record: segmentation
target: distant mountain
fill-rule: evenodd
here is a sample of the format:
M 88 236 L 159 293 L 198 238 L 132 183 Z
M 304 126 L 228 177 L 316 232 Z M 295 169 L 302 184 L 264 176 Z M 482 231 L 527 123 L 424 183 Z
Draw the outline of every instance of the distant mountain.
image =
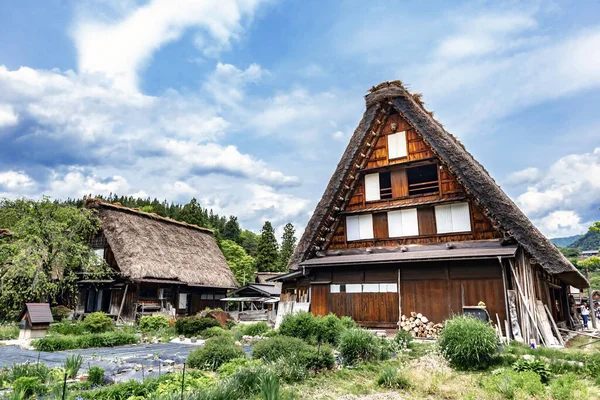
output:
M 600 248 L 600 232 L 588 231 L 588 232 L 573 242 L 566 247 L 576 248 L 580 248 L 583 250 L 596 250 Z
M 553 243 L 553 244 L 559 247 L 570 247 L 570 245 L 578 239 L 584 235 L 573 235 L 575 236 L 563 237 L 553 238 L 549 240 Z

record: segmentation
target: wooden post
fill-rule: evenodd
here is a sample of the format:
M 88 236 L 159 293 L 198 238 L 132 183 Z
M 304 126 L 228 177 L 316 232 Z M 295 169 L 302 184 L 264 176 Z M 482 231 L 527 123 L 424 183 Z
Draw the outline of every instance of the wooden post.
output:
M 399 324 L 401 319 L 402 313 L 402 305 L 401 286 L 401 270 L 399 266 L 398 271 L 398 275 L 397 286 L 399 310 L 398 323 L 398 327 L 400 328 Z
M 548 317 L 556 334 L 558 340 L 560 344 L 564 346 L 564 342 L 552 315 L 552 314 L 547 306 L 547 305 L 544 304 L 544 307 L 548 315 Z
M 128 285 L 130 284 L 126 284 L 124 291 L 123 296 L 119 310 L 116 321 L 117 321 L 117 324 L 121 315 L 124 305 L 128 289 Z
M 526 300 L 522 290 L 518 281 L 515 281 L 516 285 L 517 288 L 519 293 L 524 300 L 524 305 L 527 312 L 527 313 L 531 319 L 538 335 L 541 340 L 545 343 L 536 321 L 529 308 Z M 512 264 L 511 266 L 511 272 L 513 269 Z
M 502 275 L 503 284 L 504 292 L 505 306 L 506 318 L 508 319 L 510 318 L 508 300 L 508 296 L 507 289 L 508 291 L 507 279 L 504 265 L 503 265 L 501 257 L 499 255 L 498 260 L 499 262 Z M 505 326 L 505 330 L 508 326 L 508 330 L 506 330 L 505 335 L 510 342 L 510 338 L 513 337 L 512 332 L 510 328 L 510 324 L 506 325 Z

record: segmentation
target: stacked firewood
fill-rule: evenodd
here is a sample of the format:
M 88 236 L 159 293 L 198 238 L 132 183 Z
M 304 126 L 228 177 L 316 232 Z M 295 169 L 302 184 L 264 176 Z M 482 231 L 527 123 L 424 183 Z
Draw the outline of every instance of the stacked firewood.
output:
M 400 329 L 410 332 L 414 336 L 420 338 L 435 338 L 442 329 L 443 325 L 439 323 L 434 323 L 425 316 L 420 313 L 411 312 L 410 318 L 402 314 L 400 319 L 399 326 Z

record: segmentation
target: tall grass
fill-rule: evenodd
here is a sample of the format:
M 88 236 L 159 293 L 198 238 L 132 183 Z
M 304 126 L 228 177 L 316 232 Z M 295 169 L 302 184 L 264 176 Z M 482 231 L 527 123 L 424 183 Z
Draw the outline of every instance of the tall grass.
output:
M 444 328 L 439 338 L 438 343 L 443 355 L 454 368 L 461 370 L 478 370 L 487 368 L 491 365 L 498 352 L 498 340 L 495 331 L 493 327 L 477 319 L 467 316 L 458 316 L 445 322 Z

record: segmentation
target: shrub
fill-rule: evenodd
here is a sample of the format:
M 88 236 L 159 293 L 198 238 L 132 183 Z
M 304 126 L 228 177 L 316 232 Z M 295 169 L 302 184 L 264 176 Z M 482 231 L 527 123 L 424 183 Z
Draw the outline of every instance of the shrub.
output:
M 13 382 L 13 391 L 17 393 L 21 393 L 24 398 L 28 398 L 34 395 L 42 395 L 46 393 L 46 389 L 38 377 L 21 377 Z
M 252 357 L 256 359 L 260 359 L 271 362 L 288 357 L 292 354 L 306 351 L 310 347 L 302 340 L 294 337 L 282 336 L 277 336 L 271 338 L 265 339 L 258 342 L 252 349 Z
M 62 321 L 67 318 L 70 315 L 71 311 L 68 307 L 61 305 L 53 307 L 52 306 L 51 312 L 54 320 L 58 322 Z
M 190 336 L 196 336 L 201 334 L 201 332 L 210 327 L 220 326 L 219 322 L 215 318 L 190 317 L 187 317 L 176 320 L 175 327 L 177 333 L 181 335 Z
M 297 362 L 303 364 L 307 369 L 312 370 L 318 370 L 331 369 L 335 364 L 335 358 L 332 350 L 328 345 L 323 345 L 318 348 L 311 346 L 306 349 L 297 355 L 298 359 Z
M 368 362 L 377 359 L 380 346 L 376 337 L 363 329 L 358 328 L 356 329 L 351 329 L 343 332 L 340 338 L 339 350 L 343 358 L 344 365 L 352 365 L 362 361 Z
M 477 319 L 466 316 L 458 316 L 445 322 L 445 326 L 439 338 L 438 343 L 443 355 L 454 368 L 462 370 L 477 370 L 487 368 L 493 361 L 498 351 L 498 347 L 496 333 L 493 327 Z
M 332 345 L 337 345 L 339 342 L 340 336 L 343 330 L 345 329 L 343 324 L 337 316 L 333 314 L 329 314 L 326 316 L 317 318 L 317 343 L 328 343 Z
M 9 323 L 5 324 L 1 324 L 0 327 L 0 340 L 10 340 L 17 339 L 19 336 L 19 329 L 17 325 L 12 323 Z
M 317 319 L 310 312 L 300 312 L 295 314 L 287 314 L 283 319 L 279 327 L 279 331 L 281 335 L 302 339 L 308 342 L 316 342 L 317 332 Z
M 265 365 L 257 365 L 257 366 L 239 369 L 226 380 L 226 384 L 233 399 L 243 398 L 247 398 L 259 392 L 261 389 L 262 380 L 264 376 L 272 375 L 272 373 Z
M 217 370 L 217 371 L 221 377 L 227 377 L 233 374 L 238 370 L 244 368 L 249 368 L 258 366 L 263 364 L 261 360 L 250 359 L 245 357 L 243 358 L 238 358 L 232 359 L 222 364 Z
M 139 321 L 139 326 L 142 332 L 149 332 L 156 331 L 162 328 L 165 328 L 169 326 L 169 319 L 161 315 L 157 315 L 153 316 L 143 316 Z
M 88 332 L 85 324 L 81 323 L 64 321 L 65 322 L 61 322 L 55 323 L 50 325 L 48 332 L 51 333 L 55 333 L 63 335 L 82 335 Z
M 402 329 L 400 329 L 396 334 L 394 340 L 396 343 L 404 347 L 409 347 L 409 346 L 413 339 L 413 337 L 411 333 Z
M 91 366 L 88 372 L 88 381 L 93 385 L 99 386 L 103 384 L 105 380 L 105 370 L 102 368 L 95 366 Z
M 345 329 L 349 329 L 358 328 L 358 325 L 351 317 L 347 316 L 343 316 L 340 320 L 342 324 L 342 325 Z
M 481 386 L 485 389 L 492 392 L 500 394 L 504 398 L 511 399 L 531 396 L 538 399 L 545 391 L 544 385 L 541 382 L 539 375 L 531 371 L 519 372 L 511 370 L 502 370 L 497 373 L 482 377 Z
M 188 365 L 193 368 L 212 370 L 215 371 L 224 363 L 235 358 L 240 358 L 245 356 L 245 352 L 239 347 L 235 345 L 231 339 L 227 339 L 223 337 L 215 337 L 206 341 L 205 345 L 193 351 L 188 355 L 187 360 Z
M 112 329 L 114 327 L 112 319 L 103 312 L 93 312 L 86 316 L 83 322 L 86 327 L 90 332 L 94 333 L 98 333 L 105 332 Z
M 38 377 L 41 383 L 46 383 L 50 375 L 50 368 L 46 364 L 40 363 L 24 363 L 22 364 L 14 364 L 10 370 L 6 374 L 8 381 L 13 382 L 22 377 Z
M 514 362 L 513 369 L 518 372 L 531 371 L 537 374 L 540 378 L 542 383 L 548 383 L 551 377 L 550 371 L 547 365 L 544 361 L 537 359 L 528 359 L 522 358 Z
M 64 364 L 64 369 L 67 375 L 67 378 L 72 379 L 76 377 L 79 370 L 83 362 L 83 357 L 79 354 L 73 355 L 67 357 Z
M 393 389 L 409 389 L 411 385 L 409 380 L 404 375 L 400 374 L 397 369 L 391 366 L 386 366 L 382 371 L 378 377 L 376 383 L 380 386 Z
M 208 328 L 201 332 L 201 337 L 205 339 L 213 337 L 220 337 L 218 336 L 232 338 L 233 336 L 232 332 L 224 329 L 219 326 L 220 327 L 214 326 L 216 327 L 212 327 Z
M 122 345 L 133 344 L 138 342 L 138 338 L 136 335 L 117 332 L 109 332 L 98 334 L 89 334 L 78 336 L 50 336 L 35 340 L 32 344 L 35 350 L 42 351 L 49 351 L 49 352 L 65 350 L 89 348 L 96 347 L 112 347 Z
M 262 321 L 257 323 L 242 325 L 242 326 L 241 330 L 243 335 L 254 336 L 261 336 L 267 332 L 271 330 L 271 328 L 268 323 Z

